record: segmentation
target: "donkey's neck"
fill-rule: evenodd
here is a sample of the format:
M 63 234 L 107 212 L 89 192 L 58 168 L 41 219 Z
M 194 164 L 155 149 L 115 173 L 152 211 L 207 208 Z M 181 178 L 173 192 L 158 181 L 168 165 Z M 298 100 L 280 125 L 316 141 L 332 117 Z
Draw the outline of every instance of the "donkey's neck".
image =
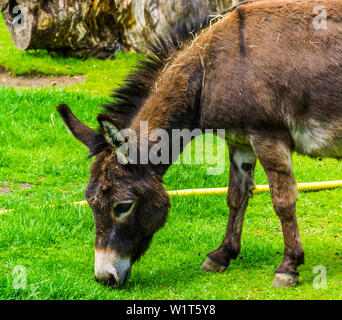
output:
M 140 154 L 144 153 L 143 159 L 139 160 L 145 164 L 148 162 L 157 174 L 163 175 L 171 164 L 176 161 L 184 146 L 184 144 L 176 154 L 173 148 L 173 141 L 172 137 L 173 130 L 182 130 L 186 129 L 192 131 L 200 126 L 200 105 L 203 75 L 200 64 L 193 61 L 185 65 L 186 64 L 173 65 L 156 81 L 155 87 L 139 112 L 132 122 L 130 127 L 137 133 Z M 160 163 L 153 155 L 160 153 Z

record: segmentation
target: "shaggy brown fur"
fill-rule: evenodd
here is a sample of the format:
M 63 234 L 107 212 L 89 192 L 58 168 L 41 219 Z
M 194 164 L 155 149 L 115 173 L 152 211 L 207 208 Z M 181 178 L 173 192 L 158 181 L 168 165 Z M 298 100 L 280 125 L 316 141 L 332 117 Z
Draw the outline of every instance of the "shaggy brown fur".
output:
M 202 29 L 185 41 L 174 40 L 170 49 L 166 41 L 160 40 L 161 46 L 154 49 L 155 55 L 140 70 L 128 79 L 128 84 L 115 93 L 117 102 L 106 107 L 107 113 L 99 116 L 101 134 L 91 132 L 72 115 L 68 107 L 63 105 L 59 109 L 66 123 L 76 137 L 88 146 L 92 154 L 98 154 L 91 170 L 91 176 L 86 195 L 93 210 L 96 224 L 96 247 L 103 249 L 113 248 L 121 256 L 133 262 L 146 250 L 154 234 L 165 222 L 170 201 L 160 182 L 169 165 L 119 165 L 110 138 L 104 129 L 104 123 L 108 120 L 119 129 L 127 127 L 139 133 L 141 121 L 149 121 L 149 131 L 141 133 L 146 136 L 154 129 L 215 129 L 224 128 L 229 149 L 231 166 L 228 198 L 229 216 L 226 236 L 218 249 L 210 253 L 201 269 L 209 271 L 223 271 L 229 264 L 230 260 L 236 258 L 241 246 L 241 237 L 244 214 L 254 185 L 254 168 L 257 157 L 265 169 L 269 181 L 274 208 L 282 223 L 285 245 L 284 258 L 276 273 L 286 274 L 288 278 L 276 277 L 275 286 L 288 286 L 296 282 L 298 276 L 297 267 L 304 262 L 304 255 L 299 235 L 295 212 L 296 192 L 291 160 L 291 151 L 312 156 L 342 157 L 342 3 L 338 0 L 267 0 L 243 4 L 211 23 L 209 18 Z M 114 203 L 128 199 L 138 199 L 138 205 L 125 221 L 117 221 L 112 212 Z M 316 30 L 313 25 L 314 7 L 323 5 L 328 11 L 327 29 Z M 146 75 L 150 68 L 152 78 Z M 148 149 L 154 145 L 150 142 Z

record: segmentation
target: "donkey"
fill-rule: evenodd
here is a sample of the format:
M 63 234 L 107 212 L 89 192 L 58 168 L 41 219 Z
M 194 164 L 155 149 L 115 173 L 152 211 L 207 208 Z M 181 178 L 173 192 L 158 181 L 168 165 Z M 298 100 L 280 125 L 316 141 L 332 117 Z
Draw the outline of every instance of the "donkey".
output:
M 148 143 L 141 143 L 155 129 L 163 129 L 170 133 L 173 129 L 224 129 L 230 157 L 230 174 L 227 200 L 229 215 L 226 233 L 220 247 L 208 254 L 200 270 L 223 272 L 240 251 L 244 216 L 254 186 L 254 169 L 258 158 L 267 175 L 274 209 L 281 221 L 284 239 L 284 258 L 276 270 L 273 285 L 277 287 L 290 287 L 297 283 L 299 274 L 296 267 L 304 263 L 304 253 L 300 239 L 296 217 L 296 184 L 292 169 L 291 152 L 315 157 L 342 158 L 342 2 L 338 0 L 262 0 L 243 3 L 223 14 L 180 24 L 165 38 L 159 37 L 151 47 L 152 53 L 127 79 L 125 84 L 114 92 L 114 101 L 104 106 L 104 111 L 98 115 L 99 130 L 94 131 L 75 117 L 67 105 L 59 105 L 58 110 L 67 126 L 75 137 L 88 147 L 95 160 L 92 164 L 90 180 L 85 194 L 93 212 L 96 230 L 95 249 L 95 279 L 113 286 L 125 284 L 130 275 L 132 264 L 139 259 L 148 248 L 153 236 L 165 223 L 170 205 L 169 197 L 162 185 L 162 177 L 179 155 L 171 154 L 169 164 L 152 162 L 145 154 L 157 146 L 159 139 L 147 139 Z M 122 151 L 122 146 L 135 140 L 139 149 L 136 164 L 130 160 L 130 150 Z M 136 139 L 122 132 L 126 128 L 135 133 Z M 319 24 L 318 5 L 325 20 Z M 171 151 L 173 142 L 170 134 L 168 144 Z M 147 121 L 148 127 L 141 125 Z

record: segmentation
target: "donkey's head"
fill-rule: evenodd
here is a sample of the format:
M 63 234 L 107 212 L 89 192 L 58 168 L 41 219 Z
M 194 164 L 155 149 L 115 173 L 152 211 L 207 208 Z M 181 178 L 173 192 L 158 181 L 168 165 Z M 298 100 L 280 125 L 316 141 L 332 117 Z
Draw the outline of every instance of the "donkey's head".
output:
M 95 247 L 95 278 L 99 281 L 114 286 L 119 283 L 123 285 L 129 277 L 132 265 L 148 248 L 154 234 L 158 230 L 164 225 L 170 205 L 169 197 L 162 185 L 161 178 L 150 170 L 148 166 L 127 164 L 123 165 L 116 150 L 118 145 L 118 129 L 111 120 L 105 118 L 99 119 L 102 133 L 97 133 L 78 120 L 66 105 L 59 105 L 58 110 L 67 126 L 74 136 L 89 148 L 91 154 L 95 154 L 102 150 L 97 156 L 91 167 L 91 175 L 86 192 L 86 198 L 92 209 L 95 221 L 96 236 Z

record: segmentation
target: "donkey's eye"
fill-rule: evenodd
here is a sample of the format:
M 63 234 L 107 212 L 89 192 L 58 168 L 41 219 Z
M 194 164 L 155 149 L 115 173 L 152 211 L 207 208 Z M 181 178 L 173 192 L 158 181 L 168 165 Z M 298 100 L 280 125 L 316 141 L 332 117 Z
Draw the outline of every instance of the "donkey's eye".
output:
M 134 203 L 134 200 L 129 200 L 125 201 L 119 202 L 114 205 L 114 215 L 118 218 L 122 218 L 127 215 L 132 211 Z

